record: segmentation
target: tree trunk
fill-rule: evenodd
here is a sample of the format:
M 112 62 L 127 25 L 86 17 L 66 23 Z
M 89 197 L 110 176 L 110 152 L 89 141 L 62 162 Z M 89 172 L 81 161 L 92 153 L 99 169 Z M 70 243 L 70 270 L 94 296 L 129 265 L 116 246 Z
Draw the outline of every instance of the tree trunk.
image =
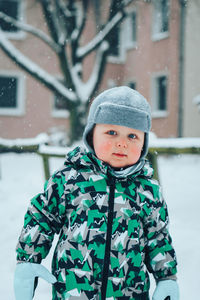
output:
M 84 126 L 83 121 L 85 112 L 81 111 L 81 113 L 79 109 L 78 110 L 78 105 L 74 105 L 71 109 L 70 111 L 70 115 L 69 119 L 70 121 L 70 125 L 69 142 L 71 146 L 74 142 L 75 142 L 80 140 L 82 136 L 84 128 Z

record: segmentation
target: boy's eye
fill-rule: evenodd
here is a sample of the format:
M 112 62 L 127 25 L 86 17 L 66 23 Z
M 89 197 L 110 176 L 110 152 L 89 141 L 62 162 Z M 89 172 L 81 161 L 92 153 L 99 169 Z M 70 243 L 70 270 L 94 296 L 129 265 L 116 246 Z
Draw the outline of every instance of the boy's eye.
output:
M 136 135 L 134 134 L 129 134 L 128 138 L 129 137 L 131 139 L 135 139 L 136 137 Z
M 116 131 L 112 130 L 109 130 L 107 133 L 107 134 L 112 135 L 116 135 L 117 134 Z

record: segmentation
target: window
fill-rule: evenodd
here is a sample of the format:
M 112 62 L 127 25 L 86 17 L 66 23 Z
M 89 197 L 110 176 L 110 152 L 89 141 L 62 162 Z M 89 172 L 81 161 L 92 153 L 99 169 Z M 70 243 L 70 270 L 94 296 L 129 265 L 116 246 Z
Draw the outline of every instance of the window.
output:
M 24 1 L 16 0 L 0 0 L 0 11 L 17 20 L 21 20 L 23 18 L 22 7 L 23 6 L 22 3 Z M 23 37 L 24 35 L 24 33 L 20 31 L 17 27 L 10 23 L 5 21 L 4 20 L 0 18 L 0 29 L 4 31 L 8 37 Z
M 52 96 L 51 107 L 51 113 L 53 117 L 58 118 L 68 118 L 69 116 L 69 108 L 67 104 L 67 101 L 61 96 L 55 93 L 54 94 L 53 98 Z M 56 75 L 58 81 L 63 82 L 60 76 L 58 74 L 57 77 Z
M 156 76 L 153 80 L 153 110 L 152 115 L 155 117 L 162 117 L 166 116 L 167 110 L 167 91 L 168 83 L 167 76 L 165 75 L 158 75 L 160 76 Z
M 123 28 L 123 38 L 124 36 L 123 42 L 126 48 L 127 49 L 128 49 L 132 48 L 136 46 L 137 38 L 137 16 L 136 11 L 131 11 L 129 15 L 125 20 Z
M 153 3 L 153 39 L 156 40 L 163 39 L 161 38 L 166 38 L 169 34 L 169 0 L 154 0 Z
M 130 21 L 131 25 L 130 23 L 131 29 L 131 40 L 134 42 L 136 42 L 137 38 L 137 25 L 136 12 L 132 12 L 130 16 Z
M 135 90 L 136 90 L 136 82 L 135 82 L 132 81 L 128 82 L 127 86 Z
M 120 30 L 120 25 L 117 25 L 111 32 L 110 34 L 109 41 L 110 46 L 109 51 L 109 56 L 116 57 L 118 57 L 120 54 L 120 34 L 121 28 Z
M 24 81 L 22 76 L 20 75 L 8 75 L 0 74 L 0 115 L 22 115 L 24 112 Z
M 52 116 L 58 118 L 65 118 L 69 117 L 69 113 L 66 101 L 65 99 L 59 96 L 55 95 L 53 99 L 52 108 Z
M 109 62 L 116 63 L 120 63 L 125 61 L 126 50 L 130 49 L 131 48 L 136 47 L 137 31 L 137 16 L 135 11 L 133 11 L 129 13 L 129 15 L 124 20 L 124 21 L 117 26 L 112 30 L 110 35 L 109 38 L 110 47 L 109 52 Z

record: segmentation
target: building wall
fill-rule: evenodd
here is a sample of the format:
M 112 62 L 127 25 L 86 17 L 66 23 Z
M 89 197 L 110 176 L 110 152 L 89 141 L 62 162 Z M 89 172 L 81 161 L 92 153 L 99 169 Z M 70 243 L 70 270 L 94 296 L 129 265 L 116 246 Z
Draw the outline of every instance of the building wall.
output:
M 184 84 L 184 100 L 183 123 L 184 126 L 183 131 L 183 136 L 188 137 L 200 137 L 200 112 L 198 109 L 197 105 L 194 104 L 193 100 L 195 96 L 200 95 L 200 82 L 199 78 L 200 62 L 199 56 L 200 42 L 200 36 L 199 32 L 200 26 L 200 0 L 194 0 L 192 1 L 188 1 L 186 19 L 185 44 L 185 68 L 184 73 L 185 77 Z
M 0 48 L 0 72 L 12 72 L 14 71 L 22 75 L 24 80 L 23 93 L 25 105 L 24 106 L 24 114 L 20 116 L 0 116 L 0 136 L 4 138 L 22 138 L 33 137 L 42 132 L 47 132 L 54 127 L 64 128 L 68 127 L 68 120 L 65 118 L 56 118 L 52 117 L 52 112 L 51 108 L 53 100 L 53 94 L 40 83 L 28 74 L 18 67 L 5 55 Z M 26 34 L 24 39 L 17 40 L 13 40 L 14 45 L 32 60 L 43 68 L 52 75 L 59 75 L 59 67 L 57 59 L 52 50 L 41 41 L 29 34 Z M 41 29 L 46 32 L 44 21 L 41 14 L 41 10 L 39 4 L 33 0 L 28 0 L 26 3 L 26 11 L 25 16 L 27 23 Z
M 179 30 L 179 1 L 175 0 L 170 0 L 170 14 L 169 37 L 155 41 L 152 40 L 152 4 L 141 1 L 137 1 L 131 6 L 137 11 L 137 42 L 135 47 L 131 48 L 124 53 L 124 57 L 118 63 L 111 63 L 111 59 L 107 64 L 103 80 L 99 90 L 100 91 L 113 85 L 127 84 L 131 81 L 136 82 L 136 89 L 144 95 L 152 105 L 154 100 L 153 97 L 152 82 L 155 75 L 165 73 L 168 77 L 169 84 L 168 89 L 168 104 L 167 115 L 163 117 L 154 117 L 152 130 L 160 137 L 177 137 L 178 92 L 178 52 Z M 30 76 L 19 69 L 0 51 L 0 71 L 5 69 L 18 70 L 24 76 L 25 82 L 25 113 L 23 116 L 15 117 L 0 116 L 0 136 L 5 138 L 28 137 L 32 137 L 42 132 L 48 132 L 51 127 L 62 127 L 68 130 L 68 122 L 66 118 L 55 118 L 51 116 L 52 93 Z M 34 61 L 46 69 L 49 73 L 59 75 L 59 66 L 54 53 L 41 42 L 28 34 L 24 40 L 14 42 L 18 47 Z M 46 31 L 39 4 L 33 0 L 27 0 L 27 23 L 42 29 Z M 92 25 L 93 20 L 91 15 L 86 31 L 89 36 L 93 34 L 94 28 Z M 92 56 L 86 61 L 87 67 L 85 77 L 88 78 L 92 64 Z
M 179 26 L 180 10 L 179 1 L 175 0 L 170 0 L 170 13 L 169 36 L 163 39 L 153 40 L 152 35 L 152 26 L 153 12 L 152 3 L 145 3 L 142 1 L 138 1 L 133 6 L 137 13 L 138 22 L 137 41 L 136 47 L 131 49 L 126 52 L 126 63 L 121 69 L 120 73 L 118 73 L 121 78 L 118 82 L 121 84 L 126 84 L 131 81 L 136 81 L 136 89 L 144 95 L 152 106 L 154 100 L 153 87 L 153 77 L 160 74 L 166 74 L 168 77 L 168 106 L 167 113 L 164 117 L 153 116 L 152 129 L 155 134 L 159 137 L 177 137 L 178 115 L 178 90 L 179 84 L 178 80 L 179 54 Z M 105 80 L 110 76 L 115 81 L 116 77 L 116 73 L 109 71 L 112 66 L 108 65 Z

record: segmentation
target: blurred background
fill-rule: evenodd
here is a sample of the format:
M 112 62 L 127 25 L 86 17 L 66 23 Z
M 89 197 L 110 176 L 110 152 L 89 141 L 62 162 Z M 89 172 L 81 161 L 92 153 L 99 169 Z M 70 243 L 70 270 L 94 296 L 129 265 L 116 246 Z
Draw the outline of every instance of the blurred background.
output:
M 0 266 L 0 293 L 6 299 L 13 300 L 12 280 L 15 264 L 15 247 L 29 199 L 42 189 L 46 177 L 62 164 L 64 155 L 70 148 L 80 143 L 89 105 L 95 96 L 105 89 L 121 85 L 125 85 L 137 90 L 149 101 L 152 111 L 152 131 L 150 145 L 151 158 L 159 174 L 159 177 L 170 212 L 174 241 L 179 259 L 181 295 L 181 300 L 197 299 L 200 263 L 199 257 L 197 253 L 200 243 L 198 236 L 199 228 L 198 213 L 200 206 L 199 172 L 200 164 L 200 82 L 199 78 L 200 62 L 199 56 L 200 42 L 200 0 L 73 0 L 0 0 L 0 221 L 1 235 Z M 49 286 L 43 286 L 36 294 L 36 299 L 50 299 Z M 50 267 L 51 254 L 45 263 Z
M 142 0 L 116 1 L 65 1 L 65 7 L 56 5 L 56 1 L 12 0 L 4 1 L 0 0 L 0 7 L 0 118 L 0 137 L 8 139 L 34 137 L 43 131 L 51 135 L 59 132 L 63 137 L 67 135 L 70 141 L 79 139 L 82 133 L 81 128 L 84 123 L 89 103 L 96 94 L 104 89 L 119 85 L 127 85 L 137 90 L 145 96 L 152 106 L 153 125 L 152 130 L 158 137 L 200 137 L 200 84 L 199 77 L 200 63 L 199 56 L 200 38 L 199 34 L 200 22 L 200 0 L 170 0 L 146 1 Z M 78 127 L 75 138 L 71 132 L 75 130 L 74 127 Z

